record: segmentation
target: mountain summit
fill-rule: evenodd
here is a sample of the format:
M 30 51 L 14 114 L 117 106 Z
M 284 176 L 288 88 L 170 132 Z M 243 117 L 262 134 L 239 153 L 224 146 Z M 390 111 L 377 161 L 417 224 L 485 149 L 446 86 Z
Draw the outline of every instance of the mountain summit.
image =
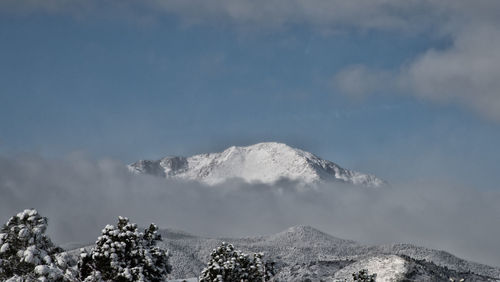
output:
M 229 179 L 238 178 L 250 183 L 258 182 L 271 184 L 283 178 L 301 182 L 305 184 L 314 184 L 335 181 L 373 187 L 378 187 L 384 185 L 384 181 L 372 175 L 360 173 L 343 168 L 334 163 L 320 158 L 308 152 L 294 148 L 282 143 L 266 142 L 244 147 L 232 146 L 222 152 L 196 155 L 189 157 L 166 157 L 157 161 L 141 160 L 128 166 L 131 171 L 137 173 L 142 173 L 170 178 L 199 181 L 211 185 L 219 184 Z

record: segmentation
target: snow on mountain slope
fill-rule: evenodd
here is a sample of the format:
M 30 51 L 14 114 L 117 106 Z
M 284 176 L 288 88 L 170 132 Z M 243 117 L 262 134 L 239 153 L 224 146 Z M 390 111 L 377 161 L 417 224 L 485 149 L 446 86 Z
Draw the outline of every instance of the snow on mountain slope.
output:
M 212 238 L 200 237 L 182 231 L 171 229 L 164 229 L 160 230 L 163 240 L 158 246 L 169 250 L 172 267 L 171 279 L 182 279 L 190 277 L 197 277 L 205 266 L 213 249 L 220 245 L 223 241 L 233 244 L 237 248 L 247 253 L 264 252 L 265 259 L 271 258 L 277 262 L 277 269 L 276 281 L 345 281 L 352 281 L 352 273 L 357 272 L 363 269 L 368 269 L 369 274 L 377 274 L 377 281 L 450 281 L 450 277 L 458 281 L 463 278 L 467 281 L 500 281 L 500 269 L 460 259 L 446 252 L 424 248 L 408 244 L 369 246 L 352 241 L 338 238 L 308 226 L 296 226 L 272 235 L 241 238 Z M 79 255 L 79 249 L 67 252 L 75 257 Z
M 282 143 L 269 142 L 243 147 L 233 146 L 219 153 L 202 154 L 189 157 L 166 157 L 157 161 L 141 160 L 128 166 L 130 170 L 136 173 L 142 173 L 171 178 L 200 181 L 209 185 L 219 184 L 233 178 L 239 178 L 249 183 L 258 182 L 271 184 L 283 178 L 308 184 L 336 181 L 373 187 L 383 186 L 386 182 L 374 176 L 345 169 L 332 162 L 320 158 L 308 152 L 294 148 Z
M 163 239 L 160 245 L 170 251 L 173 268 L 172 276 L 176 278 L 193 277 L 198 275 L 208 260 L 211 251 L 223 241 L 233 244 L 237 248 L 247 253 L 258 252 L 264 252 L 266 258 L 272 258 L 279 262 L 278 267 L 277 281 L 335 281 L 339 279 L 347 279 L 352 282 L 352 273 L 357 272 L 362 269 L 368 269 L 369 273 L 377 273 L 377 281 L 449 281 L 449 277 L 458 278 L 464 278 L 468 281 L 495 281 L 500 278 L 500 269 L 460 259 L 446 252 L 424 248 L 408 244 L 398 245 L 367 246 L 353 241 L 341 239 L 330 235 L 309 226 L 296 226 L 272 235 L 241 238 L 205 238 L 178 231 L 165 229 L 161 231 Z
M 402 257 L 395 255 L 378 255 L 359 260 L 341 269 L 335 273 L 334 278 L 340 280 L 347 280 L 352 277 L 352 273 L 356 273 L 363 269 L 367 270 L 369 274 L 376 273 L 376 281 L 381 282 L 402 281 L 405 277 L 405 275 L 408 271 L 408 262 Z

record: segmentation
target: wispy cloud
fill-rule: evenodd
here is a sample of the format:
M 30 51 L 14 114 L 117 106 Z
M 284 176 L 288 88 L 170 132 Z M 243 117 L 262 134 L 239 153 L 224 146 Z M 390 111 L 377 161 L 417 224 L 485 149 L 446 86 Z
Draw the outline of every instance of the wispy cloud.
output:
M 500 49 L 500 18 L 493 16 L 500 11 L 499 3 L 491 1 L 482 1 L 472 4 L 461 1 L 443 1 L 435 5 L 441 12 L 443 17 L 442 21 L 434 23 L 435 29 L 431 36 L 450 37 L 452 42 L 449 47 L 442 49 L 430 49 L 396 69 L 380 70 L 364 65 L 351 66 L 340 71 L 334 77 L 334 84 L 343 92 L 356 97 L 373 93 L 400 93 L 412 95 L 428 101 L 444 104 L 454 104 L 474 111 L 491 120 L 500 121 L 500 56 L 495 50 Z
M 414 29 L 416 22 L 421 25 L 425 22 L 424 18 L 429 17 L 429 13 L 423 14 L 424 10 L 432 11 L 431 2 L 423 1 L 408 1 L 382 0 L 368 1 L 314 0 L 310 1 L 300 0 L 259 0 L 255 1 L 241 0 L 204 1 L 200 0 L 175 0 L 171 1 L 151 0 L 142 1 L 139 6 L 136 1 L 124 0 L 98 1 L 79 1 L 49 0 L 45 1 L 25 0 L 21 1 L 5 0 L 0 4 L 3 10 L 14 12 L 29 12 L 74 13 L 81 14 L 85 11 L 123 12 L 140 6 L 144 9 L 148 9 L 152 13 L 178 16 L 184 23 L 191 24 L 224 23 L 234 25 L 247 25 L 265 27 L 274 27 L 298 24 L 309 24 L 327 27 L 341 27 L 350 26 L 366 28 L 398 29 L 407 28 Z
M 450 31 L 478 21 L 485 23 L 497 20 L 497 10 L 500 4 L 493 0 L 480 0 L 473 3 L 465 0 L 426 1 L 412 0 L 407 1 L 387 0 L 376 0 L 372 1 L 354 0 L 350 1 L 334 0 L 230 0 L 213 1 L 193 0 L 174 0 L 170 1 L 154 0 L 137 1 L 127 0 L 111 0 L 107 1 L 87 0 L 76 0 L 72 1 L 58 0 L 47 0 L 43 1 L 31 0 L 5 0 L 0 3 L 0 11 L 8 13 L 35 13 L 39 12 L 72 14 L 79 15 L 93 15 L 100 12 L 108 15 L 122 13 L 132 16 L 142 11 L 159 16 L 164 15 L 177 17 L 186 23 L 197 24 L 225 23 L 231 25 L 247 25 L 264 27 L 281 26 L 308 25 L 320 27 L 343 29 L 348 28 L 357 28 L 387 30 L 419 31 L 430 28 L 434 30 L 445 31 Z
M 415 60 L 395 71 L 371 69 L 366 66 L 354 66 L 344 69 L 334 76 L 335 85 L 343 92 L 356 97 L 372 93 L 401 93 L 413 95 L 421 99 L 444 104 L 455 104 L 475 111 L 485 117 L 500 122 L 500 56 L 495 50 L 500 49 L 500 32 L 492 27 L 483 26 L 458 33 L 452 46 L 443 50 L 430 50 L 419 56 Z

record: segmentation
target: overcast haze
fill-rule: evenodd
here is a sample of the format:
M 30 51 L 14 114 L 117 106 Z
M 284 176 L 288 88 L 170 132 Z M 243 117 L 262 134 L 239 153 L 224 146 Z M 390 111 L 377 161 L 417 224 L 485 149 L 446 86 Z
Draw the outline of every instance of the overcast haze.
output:
M 409 242 L 447 250 L 465 258 L 500 266 L 499 172 L 500 144 L 500 10 L 499 1 L 399 1 L 395 0 L 357 1 L 290 0 L 176 1 L 123 1 L 5 0 L 0 2 L 0 219 L 5 220 L 18 210 L 34 206 L 50 218 L 50 233 L 59 241 L 92 241 L 102 226 L 120 214 L 144 223 L 152 221 L 206 235 L 239 235 L 275 232 L 297 223 L 312 225 L 337 236 L 370 243 Z M 231 145 L 247 145 L 267 141 L 284 142 L 351 169 L 374 174 L 393 183 L 391 190 L 377 193 L 339 187 L 307 193 L 296 192 L 292 183 L 280 184 L 282 188 L 236 184 L 210 188 L 129 175 L 122 165 L 141 159 L 158 159 L 166 155 L 189 155 L 222 150 Z M 259 220 L 248 216 L 245 211 L 257 212 Z M 241 206 L 232 219 L 226 215 Z
M 500 193 L 488 191 L 472 191 L 464 187 L 447 183 L 418 182 L 402 184 L 394 183 L 392 187 L 383 189 L 343 185 L 339 183 L 308 190 L 292 182 L 284 181 L 272 186 L 262 184 L 250 185 L 236 181 L 216 186 L 205 186 L 194 183 L 173 182 L 160 178 L 130 174 L 121 164 L 111 160 L 92 161 L 77 155 L 61 160 L 50 160 L 32 156 L 0 160 L 0 194 L 0 220 L 5 221 L 22 207 L 36 208 L 49 219 L 49 234 L 58 242 L 93 242 L 105 225 L 116 221 L 117 215 L 128 216 L 133 221 L 145 226 L 152 222 L 164 227 L 174 228 L 205 236 L 239 236 L 243 237 L 275 233 L 295 225 L 310 225 L 335 236 L 371 244 L 400 242 L 446 250 L 464 258 L 493 265 L 500 265 L 500 247 L 497 240 L 500 235 L 500 224 L 492 224 L 498 222 Z

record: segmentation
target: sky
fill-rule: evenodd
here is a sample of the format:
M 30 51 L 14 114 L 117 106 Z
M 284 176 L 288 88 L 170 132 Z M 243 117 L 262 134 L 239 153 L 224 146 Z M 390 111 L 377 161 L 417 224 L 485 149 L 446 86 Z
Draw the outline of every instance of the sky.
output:
M 303 149 L 348 168 L 375 174 L 393 183 L 444 183 L 444 187 L 479 193 L 473 207 L 479 207 L 485 193 L 499 193 L 500 125 L 500 52 L 500 2 L 493 0 L 398 1 L 394 0 L 354 1 L 327 0 L 226 0 L 218 1 L 186 0 L 160 1 L 2 0 L 0 4 L 0 155 L 8 164 L 35 158 L 43 169 L 45 162 L 82 156 L 96 163 L 109 159 L 121 163 L 129 163 L 141 159 L 158 159 L 167 155 L 188 155 L 222 150 L 231 145 L 248 145 L 265 141 L 278 141 Z M 24 178 L 5 174 L 2 179 L 18 184 Z M 5 181 L 0 183 L 5 192 L 10 189 Z M 29 170 L 28 177 L 43 177 Z M 489 259 L 500 266 L 500 257 Z

